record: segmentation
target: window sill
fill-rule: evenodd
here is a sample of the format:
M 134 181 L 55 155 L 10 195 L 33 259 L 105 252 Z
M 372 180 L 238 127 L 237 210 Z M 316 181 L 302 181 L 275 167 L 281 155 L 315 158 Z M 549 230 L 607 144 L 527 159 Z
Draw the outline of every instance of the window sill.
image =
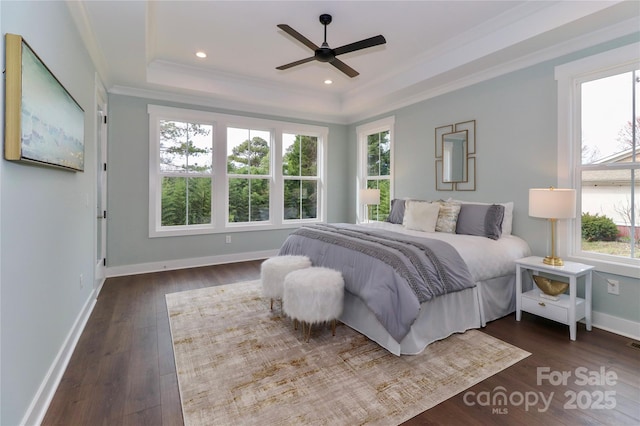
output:
M 635 265 L 628 263 L 609 261 L 587 256 L 573 255 L 575 256 L 567 256 L 566 259 L 577 262 L 583 263 L 594 266 L 596 271 L 616 275 L 638 279 L 640 276 L 640 265 Z
M 267 231 L 297 228 L 306 224 L 324 223 L 320 220 L 297 220 L 279 224 L 265 223 L 241 224 L 237 223 L 227 224 L 227 226 L 222 228 L 204 227 L 197 227 L 191 228 L 183 227 L 175 229 L 171 229 L 153 230 L 149 232 L 149 238 L 175 237 L 214 234 L 225 234 L 256 231 Z

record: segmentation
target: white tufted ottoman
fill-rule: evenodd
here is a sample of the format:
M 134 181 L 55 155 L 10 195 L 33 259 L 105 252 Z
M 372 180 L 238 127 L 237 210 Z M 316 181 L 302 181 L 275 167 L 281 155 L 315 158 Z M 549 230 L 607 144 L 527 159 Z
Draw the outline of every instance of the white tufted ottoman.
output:
M 283 285 L 287 274 L 296 270 L 308 268 L 312 265 L 309 258 L 305 256 L 300 256 L 286 255 L 284 256 L 278 256 L 270 258 L 264 261 L 261 266 L 261 278 L 263 295 L 271 299 L 270 304 L 271 309 L 273 309 L 273 299 L 282 299 L 283 293 Z
M 321 267 L 312 267 L 291 272 L 287 275 L 284 282 L 283 305 L 284 312 L 294 320 L 294 326 L 298 321 L 302 322 L 303 337 L 305 333 L 305 324 L 309 325 L 305 341 L 309 340 L 312 324 L 331 321 L 333 335 L 335 336 L 336 319 L 341 315 L 343 309 L 344 293 L 344 282 L 341 272 L 332 269 Z

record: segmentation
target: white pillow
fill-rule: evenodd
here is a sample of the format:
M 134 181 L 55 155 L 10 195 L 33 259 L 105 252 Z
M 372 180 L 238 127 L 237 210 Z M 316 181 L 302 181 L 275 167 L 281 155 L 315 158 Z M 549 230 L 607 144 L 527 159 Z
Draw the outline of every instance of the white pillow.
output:
M 423 201 L 407 200 L 406 202 L 405 213 L 403 221 L 403 226 L 408 229 L 429 232 L 435 232 L 436 225 L 440 208 L 440 204 Z
M 455 200 L 450 199 L 446 201 L 458 202 L 465 204 L 482 204 L 480 205 L 497 204 L 502 205 L 505 207 L 503 220 L 501 228 L 502 232 L 502 235 L 511 235 L 512 231 L 513 217 L 514 202 L 498 203 L 493 203 L 471 202 L 469 201 Z

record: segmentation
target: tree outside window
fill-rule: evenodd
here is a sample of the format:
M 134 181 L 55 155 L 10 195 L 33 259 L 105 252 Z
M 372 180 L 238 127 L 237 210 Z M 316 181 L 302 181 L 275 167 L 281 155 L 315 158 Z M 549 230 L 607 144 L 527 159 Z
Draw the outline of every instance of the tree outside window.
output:
M 211 185 L 212 163 L 212 125 L 176 121 L 160 120 L 160 173 L 162 193 L 161 198 L 161 226 L 177 226 L 207 224 L 211 222 Z
M 391 171 L 391 149 L 390 134 L 389 130 L 387 130 L 367 135 L 367 173 L 366 184 L 367 188 L 380 189 L 380 204 L 374 206 L 370 206 L 369 219 L 376 221 L 384 221 L 388 217 L 390 210 L 390 193 Z
M 227 146 L 230 151 L 227 157 L 228 195 L 229 208 L 228 213 L 228 221 L 232 223 L 269 221 L 270 191 L 270 143 L 271 135 L 269 131 L 252 130 L 229 127 L 227 131 Z
M 282 171 L 284 180 L 283 215 L 283 220 L 308 219 L 318 219 L 318 185 L 319 181 L 318 170 L 318 137 L 298 134 L 283 133 L 283 148 Z

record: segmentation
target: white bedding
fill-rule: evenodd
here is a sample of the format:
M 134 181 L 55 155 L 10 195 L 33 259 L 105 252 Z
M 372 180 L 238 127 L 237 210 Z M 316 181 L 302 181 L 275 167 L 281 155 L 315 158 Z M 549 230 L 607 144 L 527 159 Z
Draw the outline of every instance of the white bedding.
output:
M 507 275 L 515 274 L 516 268 L 514 260 L 531 255 L 529 245 L 522 239 L 513 235 L 503 235 L 499 240 L 493 240 L 485 237 L 455 234 L 440 232 L 427 232 L 408 230 L 401 225 L 384 222 L 373 222 L 361 225 L 377 229 L 384 229 L 404 234 L 442 240 L 452 245 L 465 261 L 475 282 L 485 281 L 490 279 Z
M 384 222 L 363 224 L 372 228 L 388 230 L 404 234 L 433 238 L 448 242 L 457 250 L 465 261 L 477 287 L 436 298 L 421 305 L 420 314 L 412 326 L 410 332 L 400 343 L 393 339 L 359 298 L 349 294 L 345 298 L 345 307 L 340 320 L 349 326 L 365 335 L 396 355 L 420 353 L 430 343 L 445 338 L 454 333 L 485 326 L 487 322 L 503 317 L 515 310 L 515 260 L 530 255 L 530 249 L 527 243 L 519 237 L 511 235 L 503 235 L 498 241 L 483 237 L 435 232 L 431 233 L 412 230 L 408 230 L 401 225 Z

